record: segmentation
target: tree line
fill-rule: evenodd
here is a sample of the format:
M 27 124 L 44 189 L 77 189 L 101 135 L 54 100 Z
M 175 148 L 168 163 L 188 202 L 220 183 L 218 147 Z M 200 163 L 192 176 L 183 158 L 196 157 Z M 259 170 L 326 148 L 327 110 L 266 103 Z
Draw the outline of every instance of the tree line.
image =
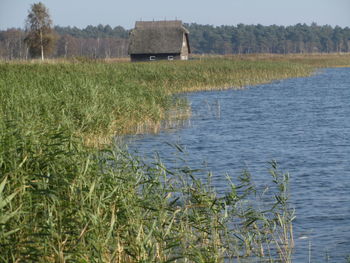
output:
M 190 38 L 192 50 L 197 53 L 234 54 L 257 53 L 276 53 L 280 54 L 295 53 L 305 53 L 322 52 L 326 53 L 335 52 L 350 52 L 350 27 L 342 28 L 338 26 L 334 27 L 328 25 L 320 26 L 313 22 L 311 25 L 303 24 L 299 24 L 292 26 L 281 26 L 273 25 L 269 26 L 257 25 L 248 25 L 240 24 L 236 26 L 225 26 L 215 27 L 210 25 L 188 24 L 186 25 L 190 32 Z
M 117 27 L 108 33 L 100 29 L 102 28 L 110 28 L 110 26 L 89 26 L 84 29 L 79 29 L 75 27 L 63 27 L 55 26 L 50 36 L 52 40 L 52 44 L 47 46 L 46 56 L 57 58 L 63 57 L 66 58 L 78 57 L 101 58 L 126 57 L 128 54 L 128 31 L 121 27 Z M 12 28 L 6 30 L 0 31 L 0 59 L 6 60 L 19 59 L 28 59 L 38 57 L 38 50 L 35 51 L 30 49 L 30 46 L 27 40 L 28 33 L 24 30 L 19 28 Z
M 304 24 L 299 24 L 292 26 L 284 26 L 270 25 L 272 26 L 238 24 L 237 26 L 215 26 L 192 23 L 183 25 L 190 31 L 190 45 L 193 54 L 236 54 L 259 53 L 276 53 L 280 54 L 297 53 L 307 53 L 320 52 L 324 53 L 337 52 L 350 52 L 350 27 L 343 28 L 338 26 L 333 27 L 328 25 L 321 26 L 314 23 L 310 25 Z M 44 59 L 44 55 L 52 57 L 78 57 L 101 58 L 126 57 L 128 49 L 128 39 L 130 31 L 120 26 L 112 27 L 108 25 L 88 26 L 82 29 L 75 27 L 65 27 L 57 26 L 53 27 L 47 8 L 41 3 L 31 5 L 26 22 L 26 28 L 13 28 L 0 31 L 0 59 L 6 60 L 17 59 L 26 59 L 36 57 Z

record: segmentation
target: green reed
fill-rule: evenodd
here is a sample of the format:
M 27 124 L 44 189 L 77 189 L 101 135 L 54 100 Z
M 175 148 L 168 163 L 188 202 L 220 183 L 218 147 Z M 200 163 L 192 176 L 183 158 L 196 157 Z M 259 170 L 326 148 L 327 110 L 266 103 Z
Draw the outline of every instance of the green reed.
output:
M 225 194 L 219 196 L 210 182 L 210 173 L 207 181 L 195 178 L 198 172 L 184 166 L 169 171 L 158 158 L 150 165 L 122 150 L 92 150 L 85 147 L 81 140 L 71 136 L 69 132 L 61 128 L 55 129 L 48 127 L 43 131 L 28 133 L 8 121 L 2 128 L 0 147 L 1 182 L 0 187 L 0 261 L 5 262 L 200 262 L 223 262 L 224 258 L 229 259 L 240 259 L 252 256 L 262 258 L 271 257 L 271 261 L 285 256 L 292 249 L 290 233 L 284 234 L 284 229 L 290 226 L 292 219 L 292 211 L 288 207 L 287 177 L 279 173 L 275 164 L 271 167 L 273 193 L 266 202 L 267 191 L 257 189 L 247 171 L 235 183 L 231 183 Z
M 175 105 L 171 95 L 176 93 L 200 90 L 232 88 L 238 88 L 283 78 L 309 75 L 313 70 L 308 66 L 286 62 L 246 61 L 238 61 L 230 59 L 211 59 L 213 60 L 167 62 L 155 63 L 121 63 L 113 64 L 98 62 L 90 63 L 24 64 L 4 63 L 0 64 L 0 88 L 1 114 L 24 124 L 30 129 L 38 129 L 44 126 L 62 126 L 83 137 L 88 145 L 96 145 L 109 141 L 113 134 L 133 133 L 136 126 L 155 127 L 166 117 L 166 113 Z
M 113 134 L 121 134 L 138 131 L 148 131 L 140 127 L 156 127 L 174 108 L 187 106 L 185 102 L 174 99 L 172 95 L 176 93 L 199 90 L 239 87 L 272 81 L 276 79 L 309 75 L 313 67 L 288 61 L 241 60 L 234 58 L 167 63 L 124 63 L 110 64 L 101 62 L 85 63 L 60 63 L 54 64 L 0 63 L 0 262 L 223 262 L 224 258 L 238 260 L 249 257 L 290 262 L 293 241 L 292 228 L 293 212 L 288 206 L 288 176 L 280 173 L 273 162 L 271 168 L 271 193 L 255 186 L 249 173 L 245 172 L 238 178 L 232 180 L 226 193 L 219 195 L 209 180 L 200 180 L 195 177 L 198 172 L 184 166 L 170 171 L 157 159 L 150 165 L 124 151 L 116 151 L 108 145 Z

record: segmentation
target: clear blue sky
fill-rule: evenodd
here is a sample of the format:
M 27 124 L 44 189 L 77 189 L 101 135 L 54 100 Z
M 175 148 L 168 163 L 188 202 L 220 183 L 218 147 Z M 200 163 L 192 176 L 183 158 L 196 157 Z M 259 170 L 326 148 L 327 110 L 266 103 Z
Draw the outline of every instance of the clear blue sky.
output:
M 320 25 L 328 24 L 333 26 L 350 27 L 350 0 L 125 0 L 41 0 L 49 9 L 52 18 L 55 25 L 85 27 L 89 25 L 108 24 L 113 27 L 120 25 L 128 29 L 132 28 L 136 20 L 161 20 L 165 19 L 171 20 L 176 18 L 188 23 L 195 22 L 201 24 L 221 25 L 252 24 L 258 24 L 269 25 L 273 24 L 282 25 L 293 25 L 299 23 L 310 23 L 315 22 Z M 30 5 L 40 1 L 30 0 L 0 0 L 0 30 L 12 27 L 23 27 Z

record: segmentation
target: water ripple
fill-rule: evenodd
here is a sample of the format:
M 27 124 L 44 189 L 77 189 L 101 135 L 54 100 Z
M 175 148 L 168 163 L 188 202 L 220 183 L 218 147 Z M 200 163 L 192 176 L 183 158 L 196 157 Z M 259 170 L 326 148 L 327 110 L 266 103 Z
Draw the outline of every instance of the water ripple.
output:
M 257 177 L 256 182 L 264 184 L 264 177 L 259 177 L 260 173 L 265 175 L 270 159 L 276 159 L 283 170 L 290 172 L 292 202 L 296 209 L 296 220 L 294 224 L 296 240 L 296 246 L 294 262 L 307 262 L 310 252 L 314 261 L 323 262 L 326 256 L 333 262 L 344 262 L 345 257 L 350 254 L 350 91 L 350 68 L 326 69 L 320 74 L 307 78 L 291 79 L 270 84 L 250 87 L 244 90 L 232 90 L 216 92 L 200 92 L 187 95 L 192 105 L 193 115 L 191 121 L 191 126 L 172 133 L 163 132 L 158 135 L 148 135 L 137 137 L 131 147 L 146 155 L 156 151 L 171 164 L 176 155 L 171 147 L 163 142 L 180 143 L 188 153 L 185 158 L 192 167 L 209 169 L 214 173 L 213 180 L 218 191 L 225 191 L 225 173 L 230 174 L 233 178 L 239 175 L 243 169 L 247 168 Z

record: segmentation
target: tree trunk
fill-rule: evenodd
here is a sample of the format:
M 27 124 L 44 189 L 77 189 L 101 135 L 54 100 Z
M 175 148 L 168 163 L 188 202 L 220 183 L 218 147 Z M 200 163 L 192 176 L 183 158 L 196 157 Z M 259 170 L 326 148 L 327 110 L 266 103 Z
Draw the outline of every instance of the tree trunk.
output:
M 43 62 L 44 58 L 44 52 L 43 43 L 43 39 L 42 30 L 40 30 L 40 38 L 41 52 L 41 59 Z
M 66 39 L 64 47 L 65 53 L 64 57 L 66 58 L 67 57 L 68 49 L 68 42 Z
M 25 60 L 28 60 L 29 48 L 27 45 L 25 48 Z
M 18 43 L 19 45 L 19 58 L 21 61 L 22 57 L 22 42 L 21 35 L 19 35 Z

